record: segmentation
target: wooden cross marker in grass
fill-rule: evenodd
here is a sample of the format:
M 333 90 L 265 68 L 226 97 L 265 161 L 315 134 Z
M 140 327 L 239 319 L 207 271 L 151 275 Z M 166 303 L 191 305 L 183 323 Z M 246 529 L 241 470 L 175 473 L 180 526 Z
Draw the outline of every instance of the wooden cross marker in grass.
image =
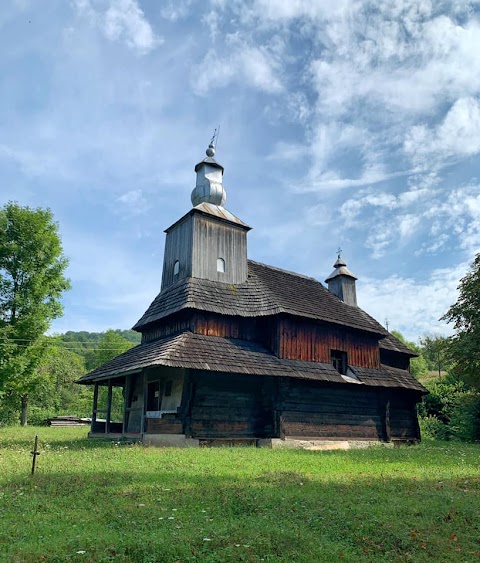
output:
M 40 455 L 41 451 L 40 453 L 37 449 L 38 443 L 38 436 L 35 436 L 35 439 L 33 451 L 31 453 L 33 457 L 32 461 L 32 465 L 31 474 L 33 476 L 35 471 L 36 459 L 37 456 Z

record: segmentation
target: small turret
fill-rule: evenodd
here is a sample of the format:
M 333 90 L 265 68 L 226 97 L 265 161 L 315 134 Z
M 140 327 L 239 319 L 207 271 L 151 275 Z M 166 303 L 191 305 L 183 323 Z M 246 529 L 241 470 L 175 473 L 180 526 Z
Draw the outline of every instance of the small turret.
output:
M 204 279 L 231 285 L 244 283 L 248 277 L 247 254 L 247 233 L 251 228 L 225 208 L 226 195 L 222 182 L 224 168 L 214 159 L 215 151 L 215 140 L 218 136 L 216 131 L 206 151 L 206 157 L 194 167 L 197 175 L 196 186 L 191 195 L 193 208 L 166 230 L 167 235 L 165 245 L 162 285 L 162 290 L 172 284 L 186 278 Z
M 226 200 L 226 193 L 222 183 L 224 168 L 214 159 L 215 151 L 215 134 L 206 151 L 206 157 L 194 167 L 197 175 L 196 182 L 196 186 L 192 192 L 191 196 L 191 200 L 194 207 L 202 203 L 208 203 L 219 206 L 224 207 Z
M 337 260 L 334 265 L 334 270 L 330 276 L 325 281 L 328 285 L 328 290 L 347 304 L 353 306 L 357 306 L 356 289 L 356 280 L 358 279 L 347 267 L 346 263 L 341 257 L 341 251 L 339 248 Z

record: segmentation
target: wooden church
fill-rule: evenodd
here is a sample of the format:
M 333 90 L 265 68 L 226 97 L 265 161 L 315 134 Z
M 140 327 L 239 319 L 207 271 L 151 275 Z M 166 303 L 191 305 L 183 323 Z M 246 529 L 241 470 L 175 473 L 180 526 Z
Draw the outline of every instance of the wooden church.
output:
M 339 256 L 327 281 L 328 289 L 315 279 L 247 259 L 247 233 L 251 228 L 225 208 L 226 196 L 222 181 L 224 169 L 215 159 L 214 142 L 207 148 L 207 157 L 196 165 L 196 186 L 192 193 L 192 209 L 167 229 L 161 291 L 133 328 L 142 333 L 142 343 L 84 376 L 78 383 L 95 385 L 91 437 L 134 438 L 148 444 L 189 446 L 240 443 L 268 446 L 351 447 L 377 442 L 418 441 L 420 437 L 415 405 L 426 391 L 409 373 L 409 360 L 416 355 L 356 305 L 356 278 Z

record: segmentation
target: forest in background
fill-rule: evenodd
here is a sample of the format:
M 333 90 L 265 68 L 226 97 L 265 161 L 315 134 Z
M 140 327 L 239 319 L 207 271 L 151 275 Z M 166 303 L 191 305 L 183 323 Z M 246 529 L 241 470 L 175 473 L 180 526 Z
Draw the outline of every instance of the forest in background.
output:
M 42 341 L 43 351 L 42 359 L 36 370 L 33 387 L 29 394 L 28 424 L 36 425 L 43 424 L 47 418 L 60 415 L 73 415 L 81 417 L 90 417 L 92 413 L 93 387 L 75 383 L 80 377 L 141 342 L 141 334 L 131 330 L 112 329 L 105 332 L 69 331 L 61 335 L 45 336 Z M 20 420 L 20 403 L 17 396 L 12 393 L 3 397 L 0 406 L 0 426 L 18 424 Z

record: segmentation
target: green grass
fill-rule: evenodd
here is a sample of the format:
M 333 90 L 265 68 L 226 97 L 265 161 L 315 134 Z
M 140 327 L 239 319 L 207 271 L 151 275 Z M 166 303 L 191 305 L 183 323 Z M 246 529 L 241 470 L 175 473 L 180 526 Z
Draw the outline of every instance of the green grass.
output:
M 10 428 L 0 430 L 0 560 L 20 562 L 41 561 L 123 561 L 144 562 L 303 561 L 307 562 L 428 561 L 480 561 L 480 445 L 432 443 L 396 449 L 377 448 L 361 451 L 285 451 L 249 448 L 163 449 L 85 440 L 86 429 Z M 30 477 L 31 455 L 34 434 L 39 435 L 41 449 L 35 477 Z

